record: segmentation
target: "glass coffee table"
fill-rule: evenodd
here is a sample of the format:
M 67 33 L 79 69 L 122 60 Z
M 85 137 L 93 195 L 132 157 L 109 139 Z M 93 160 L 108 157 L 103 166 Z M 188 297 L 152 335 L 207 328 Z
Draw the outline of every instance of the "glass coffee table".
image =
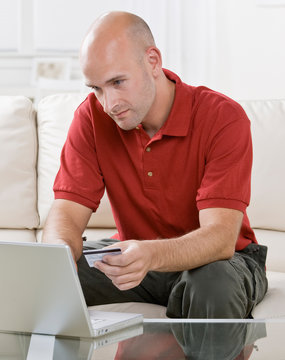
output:
M 157 360 L 161 359 L 176 360 L 184 359 L 215 360 L 269 359 L 280 360 L 285 360 L 285 318 L 270 320 L 213 320 L 169 319 L 145 319 L 143 324 L 104 337 L 93 339 L 75 339 L 11 333 L 0 333 L 0 360 L 14 359 L 43 360 L 110 360 L 114 359 L 137 360 Z

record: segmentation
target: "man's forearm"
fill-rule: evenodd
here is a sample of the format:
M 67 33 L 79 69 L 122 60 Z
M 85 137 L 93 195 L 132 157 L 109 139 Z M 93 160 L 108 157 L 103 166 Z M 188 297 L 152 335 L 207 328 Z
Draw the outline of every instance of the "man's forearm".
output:
M 233 256 L 235 247 L 236 238 L 234 234 L 230 234 L 222 225 L 210 225 L 199 229 L 198 229 L 181 237 L 163 240 L 145 241 L 144 246 L 149 249 L 152 259 L 152 270 L 161 271 L 183 271 L 189 269 L 189 270 L 212 262 L 229 258 Z
M 229 258 L 234 254 L 236 237 L 229 229 L 222 225 L 210 224 L 176 239 L 150 240 L 139 241 L 135 240 L 124 241 L 119 244 L 111 245 L 118 246 L 122 249 L 122 255 L 116 256 L 106 256 L 103 262 L 96 262 L 95 267 L 101 271 L 121 290 L 127 290 L 139 285 L 149 271 L 159 271 L 164 272 L 189 270 L 215 261 Z
M 50 211 L 45 224 L 44 228 L 42 241 L 45 243 L 49 243 L 66 244 L 70 247 L 75 261 L 77 261 L 81 255 L 82 251 L 82 233 L 86 225 L 91 214 L 91 210 L 89 211 L 84 208 L 80 205 L 68 202 L 62 201 L 56 201 L 53 205 Z M 70 209 L 70 203 L 72 206 Z
M 201 227 L 198 229 L 175 239 L 159 240 L 153 243 L 151 257 L 153 270 L 164 271 L 181 271 L 198 267 L 215 261 L 227 259 L 233 256 L 237 239 L 240 232 L 243 217 L 243 213 L 237 210 L 218 208 L 208 208 L 210 209 L 200 210 L 199 217 Z M 149 246 L 146 241 L 145 247 Z
M 95 267 L 101 271 L 121 290 L 127 290 L 139 285 L 149 271 L 159 271 L 164 272 L 189 270 L 219 260 L 228 259 L 233 256 L 235 249 L 235 245 L 241 228 L 243 213 L 237 210 L 217 208 L 210 208 L 199 211 L 200 228 L 194 231 L 177 238 L 157 240 L 128 240 L 111 246 L 119 246 L 122 250 L 122 255 L 114 256 L 106 256 L 103 263 L 99 261 L 95 263 Z
M 82 251 L 82 241 L 80 241 L 81 236 L 76 229 L 77 228 L 73 229 L 71 224 L 67 218 L 63 218 L 62 216 L 58 217 L 54 217 L 55 213 L 48 217 L 43 233 L 42 243 L 48 243 L 65 244 L 70 246 L 74 259 L 77 261 Z

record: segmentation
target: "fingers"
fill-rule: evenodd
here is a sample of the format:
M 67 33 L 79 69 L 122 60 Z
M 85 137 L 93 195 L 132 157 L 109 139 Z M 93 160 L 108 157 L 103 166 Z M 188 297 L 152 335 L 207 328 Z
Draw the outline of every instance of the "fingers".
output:
M 126 283 L 118 285 L 116 285 L 113 281 L 113 283 L 119 290 L 124 291 L 129 290 L 139 285 L 140 283 L 140 281 L 135 282 L 133 281 Z
M 141 267 L 138 266 L 138 264 L 134 263 L 130 266 L 123 267 L 119 266 L 114 266 L 104 263 L 98 260 L 94 265 L 95 267 L 106 275 L 118 289 L 123 290 L 127 290 L 139 285 L 142 280 L 146 274 Z
M 142 278 L 141 274 L 134 275 L 136 274 L 133 273 L 129 273 L 131 274 L 128 274 L 120 276 L 107 276 L 112 282 L 119 290 L 128 290 L 139 285 L 141 282 Z
M 127 290 L 139 285 L 150 269 L 150 261 L 148 253 L 143 249 L 143 242 L 132 240 L 120 243 L 120 247 L 123 253 L 119 255 L 105 255 L 102 261 L 95 261 L 94 266 L 102 272 L 112 281 L 115 286 L 121 290 Z M 118 247 L 118 243 L 108 247 Z
M 126 266 L 122 266 L 119 264 L 115 265 L 100 261 L 96 261 L 94 264 L 94 268 L 95 267 L 102 272 L 107 276 L 121 276 L 132 273 L 137 272 L 139 272 L 140 268 L 139 264 L 135 263 L 129 264 Z
M 105 264 L 107 264 L 113 266 L 126 266 L 132 263 L 133 261 L 130 257 L 126 256 L 127 255 L 123 253 L 119 255 L 105 255 L 102 262 Z
M 108 277 L 116 287 L 120 290 L 128 290 L 139 285 L 141 281 L 141 275 L 139 274 L 129 273 L 131 274 L 128 274 L 120 276 L 108 276 Z

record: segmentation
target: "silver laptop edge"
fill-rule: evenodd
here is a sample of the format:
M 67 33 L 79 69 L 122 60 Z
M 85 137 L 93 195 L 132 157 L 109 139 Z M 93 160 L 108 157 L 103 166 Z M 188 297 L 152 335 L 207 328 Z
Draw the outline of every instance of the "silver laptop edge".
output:
M 90 318 L 84 298 L 70 249 L 67 245 L 59 245 L 32 243 L 22 243 L 0 242 L 0 281 L 1 295 L 0 318 L 0 331 L 18 332 L 83 337 L 93 337 L 94 333 L 91 324 Z

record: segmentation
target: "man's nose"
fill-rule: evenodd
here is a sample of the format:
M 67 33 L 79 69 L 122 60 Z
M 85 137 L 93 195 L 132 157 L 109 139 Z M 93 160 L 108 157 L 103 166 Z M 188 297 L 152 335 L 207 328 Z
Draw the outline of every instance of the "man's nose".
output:
M 111 91 L 107 92 L 105 92 L 103 96 L 103 106 L 104 112 L 109 113 L 110 113 L 115 110 L 118 104 L 117 105 L 117 100 L 115 94 Z

